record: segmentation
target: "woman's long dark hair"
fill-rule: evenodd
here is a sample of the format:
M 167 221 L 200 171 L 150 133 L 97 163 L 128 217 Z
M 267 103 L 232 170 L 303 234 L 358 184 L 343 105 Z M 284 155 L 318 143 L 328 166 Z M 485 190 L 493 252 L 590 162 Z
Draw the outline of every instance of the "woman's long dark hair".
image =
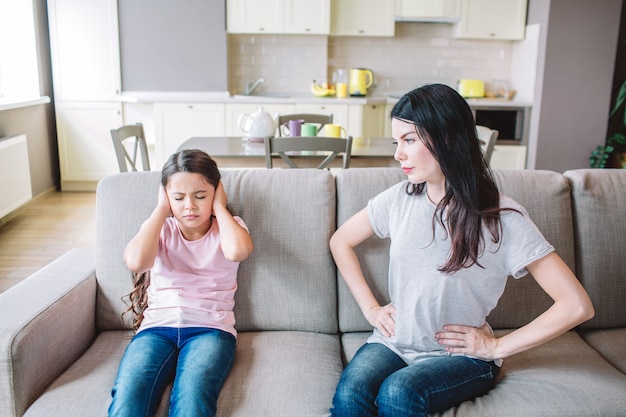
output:
M 438 203 L 433 221 L 433 233 L 436 220 L 442 226 L 447 236 L 451 237 L 451 252 L 449 257 L 439 269 L 448 274 L 473 265 L 480 265 L 478 260 L 485 248 L 484 237 L 482 232 L 483 224 L 490 233 L 493 243 L 499 243 L 501 235 L 501 229 L 499 201 L 500 195 L 497 186 L 481 150 L 473 116 L 469 104 L 453 89 L 443 84 L 430 84 L 413 90 L 403 96 L 392 109 L 390 116 L 414 124 L 418 135 L 437 161 L 445 178 L 445 194 L 442 200 Z M 409 183 L 406 190 L 410 195 L 424 192 L 425 183 L 417 184 Z
M 210 185 L 211 183 L 216 189 L 221 179 L 221 175 L 216 163 L 209 155 L 200 150 L 193 149 L 191 150 L 182 150 L 171 155 L 163 166 L 161 174 L 161 184 L 164 188 L 173 174 L 180 172 L 198 173 L 202 175 Z M 122 313 L 122 317 L 129 312 L 133 313 L 132 329 L 136 331 L 140 326 L 144 316 L 143 314 L 148 305 L 148 294 L 147 290 L 150 283 L 150 270 L 140 274 L 133 274 L 133 288 L 128 295 L 130 303 L 129 307 Z

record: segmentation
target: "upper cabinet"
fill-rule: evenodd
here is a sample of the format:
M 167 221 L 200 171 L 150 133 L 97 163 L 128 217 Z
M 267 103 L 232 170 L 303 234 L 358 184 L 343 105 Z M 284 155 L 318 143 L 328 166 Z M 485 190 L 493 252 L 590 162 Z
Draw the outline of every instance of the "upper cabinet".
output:
M 340 36 L 394 36 L 395 32 L 395 0 L 332 0 L 331 15 L 331 35 Z
M 395 20 L 401 22 L 448 22 L 450 23 L 459 21 L 459 0 L 396 0 Z
M 117 2 L 113 0 L 48 0 L 48 11 L 50 30 L 51 55 L 54 83 L 55 100 L 90 100 L 111 99 L 120 93 L 121 87 L 117 6 Z
M 330 0 L 227 0 L 227 32 L 232 33 L 303 34 L 317 34 L 328 35 L 330 30 Z
M 461 17 L 459 23 L 455 25 L 454 34 L 455 38 L 474 39 L 513 40 L 520 40 L 524 38 L 525 32 L 527 8 L 527 0 L 460 0 L 460 9 Z

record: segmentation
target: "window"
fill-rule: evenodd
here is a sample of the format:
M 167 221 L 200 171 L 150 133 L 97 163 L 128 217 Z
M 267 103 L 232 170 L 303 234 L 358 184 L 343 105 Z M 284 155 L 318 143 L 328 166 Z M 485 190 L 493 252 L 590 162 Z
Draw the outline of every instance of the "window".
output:
M 15 103 L 40 99 L 38 65 L 32 0 L 0 0 L 0 104 Z

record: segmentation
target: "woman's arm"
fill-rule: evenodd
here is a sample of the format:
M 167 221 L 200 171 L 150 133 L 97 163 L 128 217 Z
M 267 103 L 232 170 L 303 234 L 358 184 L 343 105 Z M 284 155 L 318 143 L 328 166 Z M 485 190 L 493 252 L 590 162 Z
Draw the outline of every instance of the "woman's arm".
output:
M 157 253 L 160 233 L 164 222 L 167 217 L 171 216 L 171 210 L 167 196 L 166 190 L 163 186 L 159 186 L 159 192 L 157 205 L 149 217 L 142 225 L 136 235 L 131 240 L 126 247 L 124 253 L 124 260 L 127 266 L 132 272 L 140 274 L 148 270 L 153 266 Z
M 552 253 L 532 263 L 526 267 L 541 287 L 554 301 L 551 307 L 528 324 L 500 338 L 496 338 L 491 335 L 490 329 L 486 325 L 479 329 L 467 326 L 453 325 L 444 326 L 444 331 L 437 334 L 438 341 L 449 351 L 455 353 L 461 353 L 490 360 L 504 358 L 540 345 L 553 339 L 594 316 L 594 309 L 588 295 L 574 274 L 561 258 L 556 253 Z
M 213 203 L 213 212 L 220 228 L 221 247 L 226 259 L 235 262 L 240 262 L 246 259 L 254 250 L 254 246 L 250 235 L 247 230 L 237 223 L 227 208 L 227 197 L 221 180 L 216 188 Z
M 370 223 L 366 207 L 349 219 L 334 233 L 330 240 L 330 248 L 336 264 L 343 278 L 367 320 L 372 325 L 388 337 L 394 334 L 395 322 L 393 318 L 395 310 L 391 304 L 381 307 L 372 292 L 364 277 L 360 264 L 355 252 L 354 248 L 374 233 Z

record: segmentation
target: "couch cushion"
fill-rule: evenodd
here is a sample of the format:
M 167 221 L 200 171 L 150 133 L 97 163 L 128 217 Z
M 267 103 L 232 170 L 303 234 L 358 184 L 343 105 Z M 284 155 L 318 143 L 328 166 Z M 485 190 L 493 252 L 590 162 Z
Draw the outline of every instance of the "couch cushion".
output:
M 132 335 L 130 331 L 110 331 L 99 334 L 88 351 L 54 382 L 26 411 L 24 417 L 47 416 L 53 415 L 64 416 L 98 417 L 106 415 L 111 399 L 111 391 L 122 355 Z
M 596 314 L 593 319 L 583 324 L 580 328 L 602 328 L 626 326 L 626 273 L 626 224 L 626 170 L 620 169 L 595 170 L 591 169 L 568 171 L 564 174 L 571 182 L 576 240 L 576 266 L 577 274 L 589 294 L 596 309 Z
M 575 268 L 573 224 L 569 184 L 562 174 L 549 171 L 515 170 L 494 170 L 494 175 L 501 193 L 509 196 L 526 208 L 530 217 L 548 240 L 555 247 L 556 251 L 571 269 Z M 520 279 L 509 278 L 504 293 L 497 306 L 487 319 L 494 328 L 515 328 L 526 324 L 547 309 L 553 303 L 530 274 Z
M 354 168 L 336 172 L 337 194 L 337 227 L 342 224 L 355 213 L 364 208 L 372 197 L 406 178 L 405 174 L 398 168 Z M 389 303 L 387 284 L 389 241 L 372 236 L 356 248 L 357 253 L 366 279 L 380 303 Z M 342 278 L 338 278 L 339 324 L 341 332 L 364 331 L 373 329 L 364 317 L 361 311 Z
M 303 332 L 252 332 L 239 334 L 235 362 L 218 399 L 218 416 L 239 416 L 243 417 L 256 416 L 291 417 L 322 416 L 327 415 L 332 402 L 332 398 L 342 370 L 339 341 L 338 336 Z
M 312 169 L 294 170 L 224 170 L 222 174 L 231 212 L 242 217 L 248 226 L 255 245 L 255 252 L 240 265 L 235 310 L 237 331 L 274 330 L 296 330 L 332 333 L 337 332 L 336 303 L 336 275 L 334 265 L 328 246 L 328 241 L 335 228 L 335 189 L 334 178 L 328 171 Z M 98 184 L 96 230 L 98 293 L 97 322 L 100 329 L 118 329 L 129 328 L 129 322 L 122 323 L 120 315 L 126 307 L 121 299 L 131 290 L 131 276 L 122 259 L 123 249 L 155 207 L 160 177 L 160 172 L 134 172 L 115 174 L 105 178 Z
M 463 416 L 470 417 L 585 416 L 622 416 L 626 407 L 626 376 L 613 367 L 588 345 L 575 332 L 571 331 L 544 345 L 505 359 L 495 387 L 486 395 L 460 405 L 436 416 L 443 417 Z M 341 336 L 345 358 L 351 359 L 358 349 L 365 341 L 369 333 L 352 333 Z M 507 331 L 499 330 L 496 335 L 502 336 Z M 624 344 L 620 345 L 623 353 Z
M 599 353 L 604 358 L 615 367 L 626 374 L 626 328 L 617 328 L 615 329 L 585 330 L 580 332 L 583 339 Z
M 494 174 L 501 192 L 513 198 L 527 209 L 530 216 L 568 265 L 574 269 L 574 260 L 573 232 L 569 184 L 561 174 L 547 171 L 495 170 Z M 398 168 L 347 169 L 337 173 L 338 212 L 337 219 L 338 226 L 367 204 L 369 199 L 386 188 L 404 179 L 405 175 Z M 500 302 L 488 319 L 494 328 L 510 328 L 522 326 L 548 308 L 552 301 L 536 283 L 532 277 L 528 276 L 518 280 L 510 278 Z M 373 236 L 356 249 L 366 277 L 379 301 L 384 304 L 389 300 L 387 290 L 388 242 Z M 340 328 L 342 332 L 361 331 L 371 329 L 344 283 L 340 279 L 338 292 L 339 296 L 339 316 Z

